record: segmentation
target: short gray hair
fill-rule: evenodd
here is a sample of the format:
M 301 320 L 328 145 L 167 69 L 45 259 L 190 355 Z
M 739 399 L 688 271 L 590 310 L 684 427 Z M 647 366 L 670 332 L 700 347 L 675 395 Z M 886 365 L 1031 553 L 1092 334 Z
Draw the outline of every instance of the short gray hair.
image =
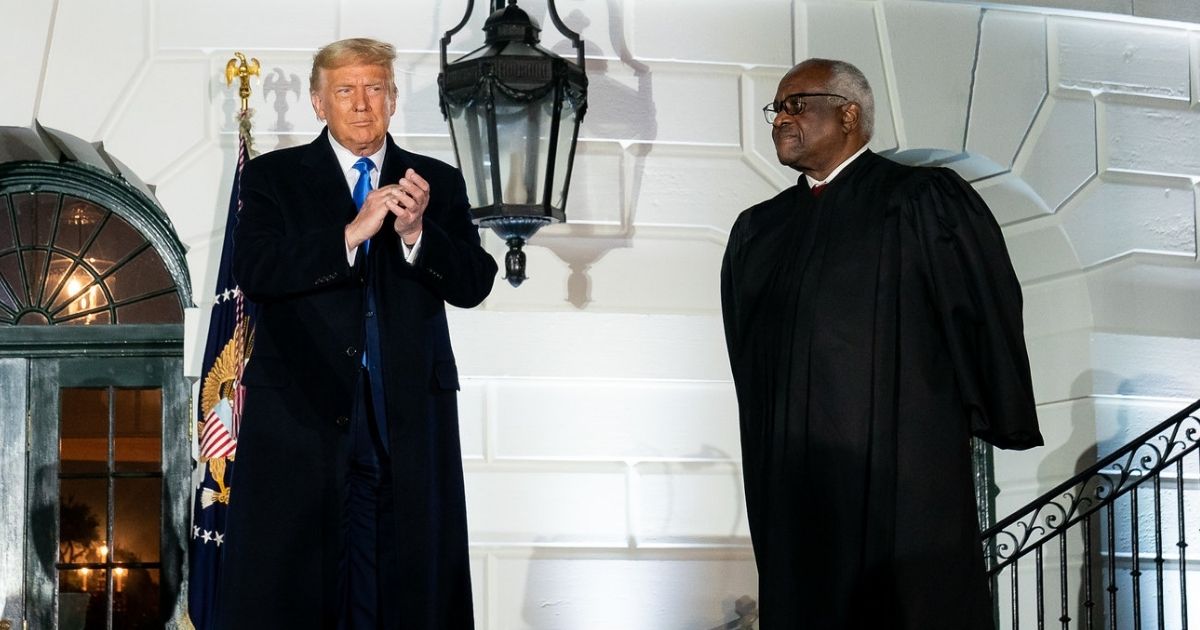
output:
M 872 89 L 864 74 L 854 65 L 844 61 L 814 58 L 806 60 L 804 64 L 814 64 L 826 67 L 831 72 L 826 89 L 830 92 L 838 94 L 859 105 L 861 112 L 859 119 L 859 127 L 867 140 L 869 141 L 873 135 L 875 106 Z

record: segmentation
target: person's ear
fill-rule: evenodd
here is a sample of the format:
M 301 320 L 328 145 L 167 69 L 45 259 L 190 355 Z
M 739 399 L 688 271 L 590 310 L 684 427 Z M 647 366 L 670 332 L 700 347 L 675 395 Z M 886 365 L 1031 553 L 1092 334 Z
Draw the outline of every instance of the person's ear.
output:
M 857 103 L 851 102 L 842 107 L 842 123 L 843 131 L 848 134 L 853 132 L 859 128 L 859 118 L 861 114 L 861 108 Z
M 311 103 L 314 111 L 319 120 L 323 122 L 326 120 L 326 116 L 322 106 L 321 98 L 318 92 L 312 91 L 310 94 Z

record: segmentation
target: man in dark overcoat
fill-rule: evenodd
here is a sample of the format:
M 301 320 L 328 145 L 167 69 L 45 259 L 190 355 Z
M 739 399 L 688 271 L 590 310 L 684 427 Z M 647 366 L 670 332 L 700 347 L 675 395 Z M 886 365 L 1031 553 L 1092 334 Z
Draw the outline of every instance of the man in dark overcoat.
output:
M 328 127 L 310 144 L 267 153 L 245 164 L 233 262 L 234 275 L 245 294 L 259 305 L 251 357 L 242 376 L 246 391 L 231 500 L 219 610 L 220 628 L 415 628 L 441 630 L 473 627 L 463 479 L 456 405 L 458 375 L 447 326 L 445 303 L 469 309 L 489 294 L 497 268 L 469 217 L 464 181 L 458 170 L 439 161 L 398 148 L 386 131 L 396 107 L 393 46 L 363 38 L 332 43 L 315 55 L 311 80 L 311 104 Z
M 722 270 L 722 304 L 727 345 L 738 399 L 748 517 L 759 576 L 761 620 L 765 630 L 800 629 L 979 630 L 993 626 L 973 491 L 970 439 L 973 434 L 1007 449 L 1041 445 L 1022 323 L 1022 296 L 1000 230 L 988 208 L 970 186 L 949 169 L 904 166 L 868 151 L 874 107 L 870 86 L 857 67 L 838 61 L 811 58 L 790 70 L 780 81 L 774 101 L 764 108 L 780 162 L 802 173 L 796 185 L 741 213 L 731 231 Z

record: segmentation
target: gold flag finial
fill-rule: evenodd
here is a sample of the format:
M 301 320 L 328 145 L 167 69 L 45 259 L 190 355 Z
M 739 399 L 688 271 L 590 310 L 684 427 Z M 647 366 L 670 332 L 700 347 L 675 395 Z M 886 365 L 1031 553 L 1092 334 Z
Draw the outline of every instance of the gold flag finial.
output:
M 247 59 L 243 53 L 235 51 L 235 58 L 230 59 L 227 63 L 225 72 L 228 85 L 232 85 L 234 78 L 240 78 L 239 94 L 241 101 L 241 111 L 246 112 L 248 108 L 248 101 L 251 93 L 250 82 L 250 76 L 260 76 L 260 64 L 256 57 Z

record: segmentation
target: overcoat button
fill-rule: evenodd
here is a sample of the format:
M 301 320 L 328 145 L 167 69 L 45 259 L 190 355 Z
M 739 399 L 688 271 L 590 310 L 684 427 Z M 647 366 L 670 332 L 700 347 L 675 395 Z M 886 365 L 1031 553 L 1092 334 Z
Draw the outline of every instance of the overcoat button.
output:
M 345 416 L 338 416 L 335 421 L 336 425 L 340 427 L 346 427 L 349 423 L 349 418 Z
M 346 355 L 350 357 L 354 357 L 357 353 L 357 349 L 355 347 L 351 346 L 352 347 L 348 347 L 345 351 Z

